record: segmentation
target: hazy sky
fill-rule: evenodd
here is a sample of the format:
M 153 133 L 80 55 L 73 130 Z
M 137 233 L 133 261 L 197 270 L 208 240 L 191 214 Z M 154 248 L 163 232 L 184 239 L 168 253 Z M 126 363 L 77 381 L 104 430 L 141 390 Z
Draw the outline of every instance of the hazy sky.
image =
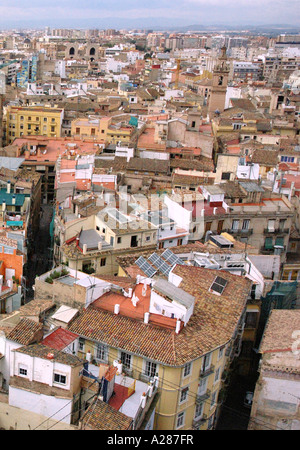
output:
M 253 25 L 268 24 L 287 24 L 300 26 L 300 0 L 150 0 L 129 0 L 123 1 L 117 0 L 5 0 L 0 0 L 0 27 L 8 26 L 33 24 L 42 26 L 70 26 L 78 27 L 82 22 L 82 26 L 104 26 L 106 22 L 111 27 L 114 22 L 116 27 L 134 24 L 142 26 L 167 24 L 176 26 L 180 24 L 184 25 L 201 24 Z

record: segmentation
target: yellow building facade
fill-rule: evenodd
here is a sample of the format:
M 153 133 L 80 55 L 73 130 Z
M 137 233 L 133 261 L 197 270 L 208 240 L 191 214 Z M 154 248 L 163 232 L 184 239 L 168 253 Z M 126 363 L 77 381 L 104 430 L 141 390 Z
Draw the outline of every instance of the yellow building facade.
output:
M 65 110 L 57 108 L 37 107 L 26 107 L 8 106 L 6 113 L 6 141 L 7 145 L 11 144 L 15 138 L 19 138 L 25 136 L 37 135 L 46 136 L 52 138 L 61 136 L 61 126 Z
M 127 126 L 112 125 L 112 121 L 111 117 L 91 118 L 79 118 L 72 121 L 71 126 L 71 132 L 72 136 L 83 138 L 93 138 L 97 140 L 103 140 L 109 144 L 116 144 L 121 141 L 124 144 L 129 143 L 131 139 L 132 135 L 134 131 L 133 127 Z
M 157 404 L 154 426 L 154 430 L 206 430 L 213 427 L 217 413 L 218 398 L 222 387 L 222 374 L 226 365 L 226 346 L 217 349 L 192 361 L 181 367 L 168 366 L 159 362 L 143 358 L 139 354 L 130 353 L 130 368 L 126 369 L 132 378 L 147 382 L 145 371 L 146 364 L 155 364 L 156 372 L 159 378 L 160 397 Z M 85 359 L 86 352 L 91 351 L 92 357 L 96 357 L 98 346 L 94 341 L 86 340 L 82 346 L 78 356 Z M 108 347 L 106 363 L 111 365 L 116 360 L 120 360 L 123 349 Z

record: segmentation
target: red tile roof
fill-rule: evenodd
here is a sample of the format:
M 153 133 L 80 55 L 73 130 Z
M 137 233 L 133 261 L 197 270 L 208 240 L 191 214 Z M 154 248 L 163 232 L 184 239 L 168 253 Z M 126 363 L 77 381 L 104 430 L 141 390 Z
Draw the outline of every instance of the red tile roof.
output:
M 78 338 L 78 335 L 71 332 L 70 331 L 63 328 L 58 328 L 45 338 L 41 343 L 42 344 L 57 350 L 62 350 L 64 349 L 75 340 Z

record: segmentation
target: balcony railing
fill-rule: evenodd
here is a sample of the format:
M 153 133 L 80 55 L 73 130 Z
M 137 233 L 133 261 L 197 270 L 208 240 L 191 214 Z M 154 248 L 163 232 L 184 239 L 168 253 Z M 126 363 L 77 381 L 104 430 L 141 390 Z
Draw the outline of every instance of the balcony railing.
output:
M 229 228 L 231 229 L 222 230 L 230 234 L 238 236 L 249 236 L 253 234 L 253 229 L 235 229 Z
M 206 377 L 210 375 L 214 372 L 214 367 L 215 366 L 211 365 L 207 368 L 201 369 L 199 377 L 202 378 Z
M 210 398 L 211 392 L 212 391 L 208 390 L 205 393 L 201 394 L 197 394 L 196 399 L 196 403 L 200 403 Z
M 265 228 L 264 230 L 264 234 L 277 234 L 275 233 L 288 234 L 289 232 L 289 228 L 277 228 L 273 229 Z
M 198 418 L 193 420 L 192 426 L 194 430 L 198 429 L 198 427 L 202 425 L 206 422 L 207 418 L 207 416 L 208 415 L 204 414 L 202 416 Z

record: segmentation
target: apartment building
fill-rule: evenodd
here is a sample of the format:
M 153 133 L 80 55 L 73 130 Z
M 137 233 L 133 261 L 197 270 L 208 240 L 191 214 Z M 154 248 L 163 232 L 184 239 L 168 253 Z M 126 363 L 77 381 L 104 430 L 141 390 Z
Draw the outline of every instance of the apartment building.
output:
M 134 127 L 124 123 L 116 124 L 112 124 L 112 117 L 101 117 L 100 119 L 96 117 L 92 117 L 88 118 L 82 118 L 76 119 L 71 122 L 71 135 L 76 137 L 85 138 L 89 138 L 100 139 L 110 144 L 116 144 L 120 142 L 123 144 L 128 144 L 131 140 L 134 133 Z
M 166 196 L 172 215 L 170 216 L 179 224 L 184 216 L 189 223 L 188 228 L 197 239 L 204 239 L 208 232 L 216 233 L 227 232 L 245 244 L 245 250 L 248 245 L 255 247 L 261 254 L 273 254 L 277 249 L 280 253 L 283 262 L 288 248 L 289 234 L 294 214 L 292 205 L 284 195 L 280 197 L 267 191 L 258 183 L 254 181 L 240 181 L 241 191 L 247 196 L 234 197 L 225 201 L 225 192 L 222 188 L 222 184 L 216 185 L 205 185 L 201 187 L 202 194 L 198 193 L 198 197 L 192 198 L 186 194 L 180 193 Z
M 139 218 L 130 217 L 122 213 L 116 208 L 106 207 L 97 214 L 82 218 L 73 218 L 73 220 L 65 221 L 58 218 L 56 233 L 61 244 L 60 249 L 60 261 L 67 264 L 70 268 L 80 270 L 102 274 L 112 274 L 117 273 L 117 265 L 116 260 L 117 256 L 128 252 L 150 248 L 155 249 L 157 244 L 157 231 L 155 226 L 148 222 Z
M 156 408 L 154 423 L 154 430 L 172 430 L 209 429 L 213 428 L 217 417 L 222 375 L 227 363 L 231 361 L 240 344 L 243 318 L 251 282 L 228 273 L 222 274 L 226 289 L 217 295 L 213 287 L 218 271 L 183 265 L 176 265 L 169 274 L 167 280 L 163 274 L 151 279 L 138 269 L 134 278 L 118 277 L 116 282 L 111 279 L 102 295 L 75 319 L 69 327 L 70 331 L 80 335 L 81 347 L 78 354 L 83 355 L 90 351 L 93 359 L 109 364 L 116 360 L 121 362 L 124 372 L 129 376 L 146 382 L 153 376 L 158 377 L 158 388 L 160 395 Z
M 38 136 L 46 136 L 50 138 L 56 137 L 60 137 L 61 133 L 61 129 L 64 113 L 64 109 L 41 107 L 21 107 L 8 105 L 6 113 L 6 131 L 7 145 L 11 144 L 15 139 L 24 136 L 29 136 L 33 135 Z

